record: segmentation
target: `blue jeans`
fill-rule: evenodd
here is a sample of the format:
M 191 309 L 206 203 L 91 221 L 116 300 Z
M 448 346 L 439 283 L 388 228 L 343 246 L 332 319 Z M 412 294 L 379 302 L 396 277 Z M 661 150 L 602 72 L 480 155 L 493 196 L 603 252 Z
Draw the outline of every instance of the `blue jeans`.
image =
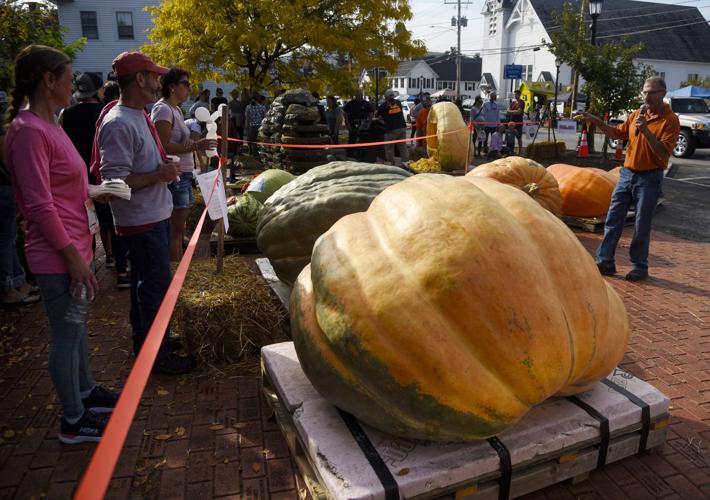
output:
M 189 208 L 194 204 L 193 183 L 192 185 L 193 177 L 192 172 L 182 172 L 180 175 L 180 181 L 178 181 L 168 184 L 168 188 L 172 194 L 173 204 L 173 209 L 180 209 Z
M 640 270 L 647 270 L 651 228 L 651 224 L 661 189 L 664 171 L 660 169 L 646 172 L 635 173 L 624 167 L 621 171 L 619 180 L 613 193 L 604 231 L 604 237 L 597 251 L 596 260 L 599 264 L 614 264 L 614 257 L 617 244 L 625 225 L 626 214 L 633 203 L 636 209 L 635 228 L 630 248 L 630 259 L 634 268 Z
M 0 292 L 5 292 L 14 288 L 18 288 L 26 283 L 25 272 L 22 266 L 16 251 L 17 227 L 16 221 L 17 209 L 14 193 L 12 186 L 0 186 Z
M 87 331 L 86 324 L 80 325 L 71 324 L 64 321 L 64 315 L 71 301 L 70 290 L 70 277 L 68 273 L 61 274 L 39 274 L 35 275 L 41 294 L 44 306 L 49 322 L 51 337 L 51 345 L 49 355 L 48 366 L 51 378 L 61 404 L 64 417 L 71 420 L 79 417 L 84 413 L 84 408 L 81 398 L 81 392 L 91 390 L 95 385 L 90 369 L 87 342 Z
M 134 353 L 138 353 L 142 346 L 153 322 L 172 279 L 172 275 L 170 267 L 170 220 L 166 219 L 157 223 L 152 230 L 142 234 L 122 237 L 128 251 L 128 255 L 131 265 L 131 298 L 130 319 L 133 335 Z M 164 337 L 158 356 L 159 358 L 168 354 L 167 340 L 169 333 L 169 327 Z

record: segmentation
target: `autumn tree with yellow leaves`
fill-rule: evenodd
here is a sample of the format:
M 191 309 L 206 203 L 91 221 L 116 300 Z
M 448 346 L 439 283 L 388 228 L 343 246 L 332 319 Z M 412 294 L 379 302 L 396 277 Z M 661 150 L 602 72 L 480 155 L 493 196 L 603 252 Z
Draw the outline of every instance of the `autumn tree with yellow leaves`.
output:
M 162 64 L 179 66 L 191 72 L 195 79 L 236 82 L 246 92 L 302 87 L 344 95 L 350 94 L 362 69 L 381 67 L 394 72 L 399 60 L 424 55 L 424 43 L 413 39 L 403 24 L 413 17 L 408 0 L 165 0 L 150 9 L 154 15 L 154 27 L 149 33 L 150 44 L 142 48 Z

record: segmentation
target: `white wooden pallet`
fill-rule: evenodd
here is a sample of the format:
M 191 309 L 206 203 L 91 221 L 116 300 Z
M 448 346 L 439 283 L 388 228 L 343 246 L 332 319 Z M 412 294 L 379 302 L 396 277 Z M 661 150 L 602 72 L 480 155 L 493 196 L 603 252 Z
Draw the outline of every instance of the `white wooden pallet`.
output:
M 351 499 L 410 498 L 463 498 L 488 499 L 517 497 L 567 479 L 584 479 L 593 469 L 643 451 L 661 448 L 665 442 L 669 413 L 669 400 L 652 386 L 618 369 L 588 392 L 578 395 L 575 402 L 567 398 L 553 398 L 534 408 L 517 424 L 493 439 L 464 443 L 437 443 L 397 438 L 358 422 L 354 418 L 331 405 L 313 387 L 301 369 L 292 341 L 264 347 L 261 355 L 264 390 L 287 440 L 305 482 L 314 498 Z M 606 446 L 601 446 L 604 425 L 608 425 Z

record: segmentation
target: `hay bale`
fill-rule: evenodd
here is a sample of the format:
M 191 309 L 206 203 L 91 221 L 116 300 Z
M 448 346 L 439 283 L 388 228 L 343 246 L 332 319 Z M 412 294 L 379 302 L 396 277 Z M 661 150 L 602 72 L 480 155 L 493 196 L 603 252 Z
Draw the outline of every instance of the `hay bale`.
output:
M 564 158 L 566 150 L 566 144 L 562 141 L 543 141 L 541 142 L 533 143 L 528 145 L 526 151 L 526 157 L 537 161 L 544 160 Z
M 187 276 L 173 315 L 173 332 L 182 338 L 187 350 L 203 365 L 213 365 L 234 363 L 244 356 L 258 351 L 263 346 L 288 339 L 285 333 L 286 312 L 278 303 L 267 284 L 252 272 L 239 256 L 225 256 L 223 273 L 215 275 L 216 264 L 214 259 L 193 261 Z

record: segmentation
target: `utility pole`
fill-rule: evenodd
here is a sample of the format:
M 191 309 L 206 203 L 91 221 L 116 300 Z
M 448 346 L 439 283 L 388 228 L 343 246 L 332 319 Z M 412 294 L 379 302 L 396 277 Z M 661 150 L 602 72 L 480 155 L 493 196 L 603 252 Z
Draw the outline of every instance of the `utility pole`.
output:
M 457 27 L 457 46 L 455 51 L 456 53 L 456 83 L 455 85 L 456 101 L 459 102 L 461 95 L 461 27 L 467 27 L 467 18 L 461 16 L 461 8 L 462 4 L 468 5 L 472 2 L 468 1 L 456 0 L 457 10 L 457 16 L 452 18 L 451 25 Z M 445 4 L 453 4 L 453 2 L 445 2 Z
M 571 97 L 570 110 L 571 115 L 574 112 L 576 105 L 578 91 L 579 75 L 577 71 L 573 69 L 573 85 Z M 587 0 L 582 0 L 580 3 L 580 30 L 586 31 L 585 20 L 585 13 L 587 10 Z

